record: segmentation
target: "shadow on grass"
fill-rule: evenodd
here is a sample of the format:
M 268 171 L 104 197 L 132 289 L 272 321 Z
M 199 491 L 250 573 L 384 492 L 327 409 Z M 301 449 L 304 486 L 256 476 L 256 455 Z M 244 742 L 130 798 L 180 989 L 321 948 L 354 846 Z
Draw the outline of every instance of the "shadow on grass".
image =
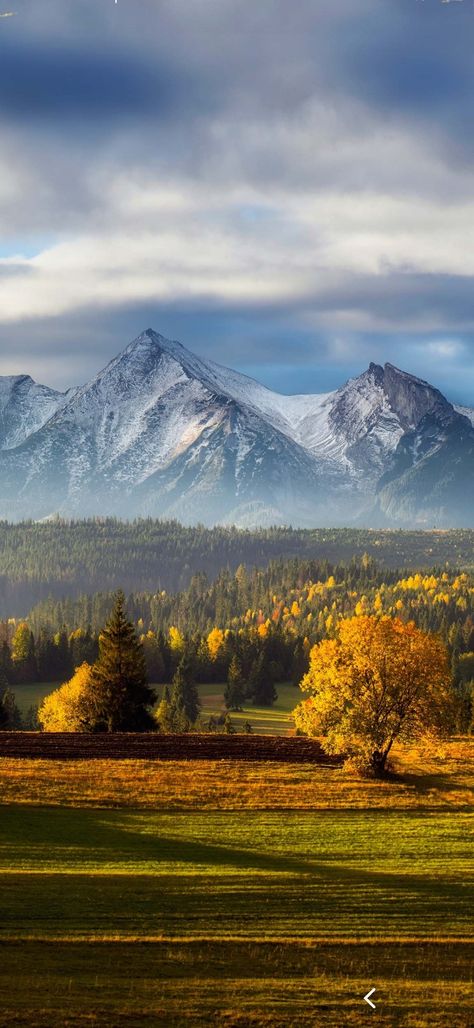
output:
M 262 910 L 265 906 L 264 894 L 279 890 L 281 908 L 291 909 L 297 892 L 312 892 L 310 904 L 319 914 L 332 912 L 336 894 L 344 894 L 349 907 L 355 908 L 373 893 L 378 911 L 393 914 L 394 904 L 409 905 L 413 911 L 432 906 L 449 914 L 464 910 L 473 901 L 470 883 L 446 872 L 446 878 L 430 875 L 429 869 L 411 872 L 409 863 L 401 862 L 399 874 L 384 869 L 384 852 L 378 852 L 370 866 L 351 865 L 351 838 L 347 839 L 347 853 L 342 857 L 340 850 L 323 855 L 265 852 L 258 851 L 258 837 L 247 846 L 223 844 L 201 838 L 185 839 L 172 835 L 172 819 L 166 818 L 166 834 L 160 834 L 160 818 L 151 820 L 152 832 L 143 832 L 135 814 L 119 821 L 102 811 L 22 810 L 20 819 L 17 808 L 4 808 L 2 814 L 2 837 L 8 839 L 8 850 L 17 855 L 20 867 L 26 853 L 30 872 L 38 860 L 38 872 L 59 879 L 71 867 L 71 877 L 76 877 L 78 863 L 82 871 L 112 879 L 118 876 L 154 880 L 158 889 L 161 878 L 180 880 L 168 867 L 180 864 L 185 878 L 196 876 L 196 886 L 209 877 L 215 880 L 216 901 L 220 889 L 225 889 L 226 874 L 219 880 L 220 871 L 246 872 L 250 883 L 253 871 L 263 873 L 263 879 L 252 881 L 252 894 L 261 893 Z M 367 852 L 362 859 L 370 858 L 370 826 L 367 822 Z
M 417 774 L 409 772 L 398 773 L 395 772 L 388 774 L 386 780 L 392 783 L 405 785 L 411 787 L 420 795 L 426 795 L 435 790 L 441 793 L 462 792 L 472 793 L 472 786 L 463 784 L 458 781 L 454 781 L 452 776 L 439 772 L 433 772 L 422 774 Z

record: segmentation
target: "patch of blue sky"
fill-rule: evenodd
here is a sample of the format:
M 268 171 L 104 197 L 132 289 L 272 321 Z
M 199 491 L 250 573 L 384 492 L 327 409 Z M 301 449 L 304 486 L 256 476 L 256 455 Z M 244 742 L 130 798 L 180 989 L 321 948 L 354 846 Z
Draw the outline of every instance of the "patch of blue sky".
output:
M 46 249 L 53 245 L 54 239 L 50 236 L 40 236 L 27 238 L 15 237 L 4 240 L 0 240 L 0 259 L 7 259 L 16 257 L 20 257 L 26 259 L 31 259 L 37 256 Z

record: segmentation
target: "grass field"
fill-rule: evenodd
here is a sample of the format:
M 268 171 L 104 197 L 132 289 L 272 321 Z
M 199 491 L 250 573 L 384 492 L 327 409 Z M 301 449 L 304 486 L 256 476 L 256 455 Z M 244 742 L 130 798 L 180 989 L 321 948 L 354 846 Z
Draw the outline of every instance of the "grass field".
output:
M 472 800 L 474 784 L 474 746 L 469 740 L 456 740 L 429 757 L 420 750 L 398 751 L 398 780 L 380 783 L 356 779 L 344 770 L 297 765 L 132 761 L 86 762 L 0 761 L 0 864 L 2 907 L 0 930 L 0 1025 L 103 1026 L 265 1026 L 343 1028 L 367 1023 L 408 1028 L 467 1028 L 473 1023 L 472 946 Z M 373 1014 L 362 999 L 370 987 L 376 987 L 377 1013 Z
M 458 739 L 442 744 L 436 751 L 397 749 L 393 758 L 397 774 L 394 779 L 381 781 L 358 778 L 343 768 L 316 767 L 306 764 L 282 765 L 271 762 L 263 764 L 232 761 L 205 761 L 97 760 L 55 761 L 53 769 L 49 760 L 0 759 L 0 803 L 9 804 L 109 807 L 121 806 L 157 810 L 229 810 L 252 809 L 277 810 L 377 809 L 464 810 L 474 809 L 474 741 Z
M 294 727 L 290 713 L 303 696 L 297 687 L 287 684 L 280 684 L 277 688 L 278 698 L 273 707 L 263 708 L 247 705 L 242 712 L 232 712 L 231 717 L 236 728 L 241 731 L 246 721 L 250 722 L 254 731 L 259 734 L 289 734 Z M 25 715 L 31 705 L 39 705 L 45 696 L 54 690 L 59 683 L 33 683 L 14 686 L 16 701 L 21 712 Z M 199 685 L 199 692 L 202 705 L 201 718 L 205 723 L 212 714 L 221 714 L 224 708 L 224 685 L 213 683 Z M 163 686 L 155 684 L 154 688 L 160 697 Z
M 231 712 L 231 718 L 233 723 L 238 730 L 242 730 L 246 721 L 250 722 L 254 731 L 259 734 L 287 734 L 295 730 L 291 712 L 303 697 L 299 688 L 289 684 L 278 684 L 277 689 L 278 698 L 271 708 L 256 707 L 250 704 L 244 707 L 243 712 Z M 211 714 L 220 714 L 224 708 L 224 685 L 209 684 L 200 686 L 199 689 L 202 705 L 201 715 L 203 720 Z

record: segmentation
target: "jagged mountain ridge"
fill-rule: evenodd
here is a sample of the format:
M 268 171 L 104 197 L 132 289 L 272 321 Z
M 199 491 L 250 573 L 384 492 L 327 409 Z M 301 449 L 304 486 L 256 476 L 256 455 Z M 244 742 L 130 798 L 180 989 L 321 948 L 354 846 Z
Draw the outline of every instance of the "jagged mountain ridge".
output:
M 436 388 L 392 366 L 371 364 L 367 371 L 332 393 L 294 396 L 277 394 L 249 378 L 198 356 L 149 329 L 138 337 L 87 384 L 64 395 L 37 385 L 25 376 L 0 380 L 0 517 L 12 519 L 111 514 L 124 517 L 149 516 L 176 517 L 185 522 L 234 523 L 245 526 L 279 523 L 299 525 L 343 524 L 394 525 L 473 524 L 471 476 L 474 464 L 474 411 L 453 407 Z
M 33 432 L 39 429 L 60 407 L 62 403 L 66 401 L 67 396 L 47 387 L 35 383 L 29 375 L 0 377 L 0 450 L 12 448 L 18 445 Z

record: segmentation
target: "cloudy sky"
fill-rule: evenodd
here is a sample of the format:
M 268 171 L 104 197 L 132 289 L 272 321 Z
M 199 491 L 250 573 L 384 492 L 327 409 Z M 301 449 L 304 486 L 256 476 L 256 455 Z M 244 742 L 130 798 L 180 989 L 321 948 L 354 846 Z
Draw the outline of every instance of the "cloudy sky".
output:
M 370 360 L 391 362 L 430 380 L 455 399 L 474 404 L 474 6 L 467 0 L 237 0 L 14 0 L 15 17 L 0 19 L 0 374 L 27 373 L 59 388 L 86 380 L 145 327 L 151 326 L 201 354 L 237 368 L 284 392 L 323 391 L 362 371 Z

